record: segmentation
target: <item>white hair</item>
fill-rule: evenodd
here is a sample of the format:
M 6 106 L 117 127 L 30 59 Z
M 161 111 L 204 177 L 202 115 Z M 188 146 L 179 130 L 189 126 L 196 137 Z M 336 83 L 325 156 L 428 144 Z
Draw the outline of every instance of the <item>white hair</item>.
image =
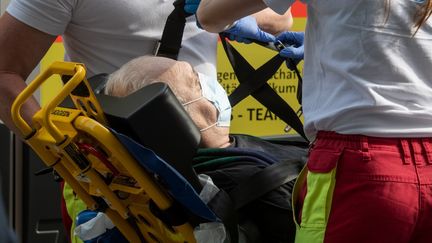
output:
M 177 88 L 173 80 L 161 80 L 159 75 L 169 70 L 170 75 L 169 76 L 175 79 L 178 73 L 184 71 L 177 68 L 170 68 L 173 67 L 163 62 L 158 62 L 151 56 L 143 56 L 134 59 L 125 64 L 119 69 L 110 75 L 105 87 L 105 94 L 119 97 L 126 96 L 146 86 L 156 82 L 162 82 L 167 83 L 180 102 L 185 103 L 187 99 L 182 92 L 178 92 Z

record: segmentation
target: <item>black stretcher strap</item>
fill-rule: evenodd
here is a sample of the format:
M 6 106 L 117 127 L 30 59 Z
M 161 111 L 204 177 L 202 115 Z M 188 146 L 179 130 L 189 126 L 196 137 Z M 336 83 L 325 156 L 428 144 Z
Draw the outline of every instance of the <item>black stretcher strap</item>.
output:
M 297 67 L 292 59 L 288 59 L 286 60 L 292 64 L 290 65 L 294 67 L 294 70 L 293 70 L 297 76 L 298 80 L 297 96 L 297 101 L 298 99 L 299 104 L 302 104 L 302 84 L 303 82 L 302 77 Z
M 247 82 L 243 82 L 233 91 L 229 97 L 230 102 L 232 106 L 237 105 L 240 101 L 244 99 L 256 91 L 260 88 L 272 77 L 282 64 L 284 60 L 278 55 L 277 55 L 256 70 L 252 72 L 248 71 L 243 74 L 240 74 L 242 78 L 238 77 L 238 78 L 244 80 L 248 80 Z M 236 67 L 238 69 L 249 69 L 251 68 L 240 68 L 247 65 L 250 66 L 249 63 L 240 61 L 237 60 L 236 64 L 243 63 Z
M 161 39 L 158 44 L 157 48 L 155 51 L 155 55 L 169 58 L 177 60 L 181 46 L 186 19 L 186 17 L 192 16 L 184 11 L 185 0 L 178 0 L 173 3 L 175 8 L 172 13 L 168 16 Z M 221 189 L 217 194 L 208 204 L 209 206 L 223 223 L 227 231 L 231 243 L 238 243 L 239 237 L 237 216 L 234 205 L 228 194 Z M 166 218 L 165 216 L 165 221 L 170 222 Z
M 290 105 L 277 94 L 267 83 L 267 82 L 271 77 L 279 68 L 285 59 L 277 55 L 264 64 L 259 68 L 256 71 L 233 46 L 232 46 L 221 33 L 220 37 L 225 51 L 240 84 L 229 97 L 232 106 L 234 106 L 243 99 L 250 95 L 289 125 L 300 135 L 307 140 L 306 136 L 303 129 L 303 125 L 300 119 Z M 297 97 L 301 103 L 301 83 L 299 81 Z M 298 72 L 297 76 L 301 79 Z
M 178 0 L 173 3 L 175 8 L 168 17 L 165 25 L 161 39 L 158 43 L 155 51 L 155 55 L 158 56 L 165 57 L 177 60 L 179 51 L 181 47 L 184 29 L 186 22 L 186 18 L 192 15 L 185 12 L 184 10 L 185 0 Z
M 267 84 L 267 80 L 275 73 L 285 60 L 277 55 L 256 71 L 229 43 L 226 43 L 224 38 L 221 38 L 223 45 L 240 83 L 239 90 L 234 92 L 235 96 L 230 97 L 231 102 L 236 104 L 249 95 L 251 95 L 288 124 L 305 138 L 301 121 L 289 105 Z M 222 221 L 228 233 L 231 243 L 237 243 L 239 239 L 238 228 L 238 222 L 236 209 L 241 207 L 289 181 L 295 178 L 289 176 L 293 169 L 287 170 L 288 166 L 284 163 L 279 163 L 268 167 L 262 171 L 252 176 L 251 180 L 241 184 L 234 189 L 236 193 L 230 192 L 229 196 L 225 191 L 220 190 L 216 196 L 207 204 Z M 190 15 L 184 12 L 184 0 L 177 0 L 174 4 L 175 8 L 168 18 L 162 36 L 155 54 L 177 60 L 178 55 L 181 45 L 186 19 Z M 253 193 L 249 192 L 251 188 L 259 189 Z M 165 216 L 165 221 L 172 223 L 168 220 Z M 263 184 L 267 186 L 257 186 Z
M 246 180 L 242 182 L 229 192 L 229 194 L 235 205 L 235 209 L 239 209 L 251 202 L 252 202 L 269 192 L 297 178 L 297 174 L 293 171 L 297 171 L 293 168 L 295 160 L 284 160 L 286 161 L 281 161 L 269 166 L 258 172 L 253 175 Z

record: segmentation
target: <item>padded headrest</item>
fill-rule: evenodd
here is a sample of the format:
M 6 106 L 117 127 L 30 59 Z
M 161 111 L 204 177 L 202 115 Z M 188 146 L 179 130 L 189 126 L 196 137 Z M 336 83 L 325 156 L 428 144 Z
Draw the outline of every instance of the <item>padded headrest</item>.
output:
M 89 81 L 104 112 L 111 128 L 132 138 L 144 146 L 152 150 L 183 175 L 192 185 L 199 192 L 201 188 L 198 178 L 192 168 L 192 159 L 195 155 L 197 149 L 201 138 L 199 130 L 171 90 L 167 84 L 163 83 L 156 83 L 146 86 L 135 92 L 125 97 L 115 97 L 104 95 L 103 92 L 98 92 L 105 81 L 107 75 L 99 75 L 89 79 Z

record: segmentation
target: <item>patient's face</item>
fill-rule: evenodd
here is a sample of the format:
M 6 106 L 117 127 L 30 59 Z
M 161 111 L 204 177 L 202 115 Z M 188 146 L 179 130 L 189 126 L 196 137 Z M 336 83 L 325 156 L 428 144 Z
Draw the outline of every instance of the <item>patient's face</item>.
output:
M 161 57 L 149 56 L 144 56 L 135 59 L 126 64 L 118 71 L 111 76 L 109 82 L 111 87 L 106 90 L 108 94 L 115 96 L 125 96 L 139 89 L 144 86 L 157 82 L 166 82 L 182 104 L 198 99 L 197 101 L 186 106 L 186 110 L 199 129 L 208 127 L 216 122 L 217 118 L 217 112 L 216 107 L 205 98 L 199 99 L 202 95 L 201 88 L 198 75 L 189 63 Z M 215 127 L 202 133 L 202 145 L 205 147 L 219 147 L 226 140 L 229 142 L 228 134 L 229 128 Z M 216 137 L 228 138 L 221 142 Z
M 216 122 L 217 116 L 217 111 L 214 105 L 204 98 L 198 100 L 198 98 L 202 97 L 201 87 L 199 83 L 199 78 L 197 74 L 189 63 L 182 61 L 176 61 L 171 59 L 160 57 L 156 57 L 147 57 L 147 61 L 152 64 L 147 67 L 154 69 L 152 71 L 158 70 L 157 71 L 155 80 L 161 81 L 168 84 L 181 103 L 185 103 L 196 100 L 196 101 L 185 107 L 188 113 L 194 121 L 198 128 L 203 129 Z

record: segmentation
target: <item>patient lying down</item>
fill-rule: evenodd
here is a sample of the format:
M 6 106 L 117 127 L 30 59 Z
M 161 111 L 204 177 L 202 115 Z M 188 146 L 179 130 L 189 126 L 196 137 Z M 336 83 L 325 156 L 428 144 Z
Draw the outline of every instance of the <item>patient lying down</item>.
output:
M 255 156 L 250 151 L 259 151 L 270 158 L 276 158 L 274 161 L 306 157 L 306 149 L 292 146 L 283 146 L 270 143 L 255 137 L 240 135 L 234 136 L 229 134 L 229 128 L 231 116 L 231 107 L 226 93 L 216 80 L 204 75 L 195 72 L 189 63 L 160 57 L 144 56 L 128 62 L 110 76 L 105 87 L 105 94 L 115 96 L 126 96 L 147 85 L 157 82 L 164 82 L 169 86 L 201 132 L 201 148 L 219 148 L 224 151 L 224 157 L 237 158 L 243 159 L 224 164 L 206 171 L 196 171 L 200 173 L 204 173 L 212 178 L 215 185 L 228 192 L 242 181 L 263 169 L 262 165 L 253 160 L 243 158 Z M 295 227 L 292 221 L 290 200 L 293 180 L 268 193 L 257 200 L 250 203 L 238 210 L 241 242 L 292 242 L 294 238 Z M 219 239 L 198 239 L 203 235 L 196 234 L 198 242 L 223 242 Z M 298 162 L 292 171 L 296 176 L 304 163 Z M 246 230 L 244 225 L 254 225 Z M 115 242 L 122 242 L 117 238 Z

